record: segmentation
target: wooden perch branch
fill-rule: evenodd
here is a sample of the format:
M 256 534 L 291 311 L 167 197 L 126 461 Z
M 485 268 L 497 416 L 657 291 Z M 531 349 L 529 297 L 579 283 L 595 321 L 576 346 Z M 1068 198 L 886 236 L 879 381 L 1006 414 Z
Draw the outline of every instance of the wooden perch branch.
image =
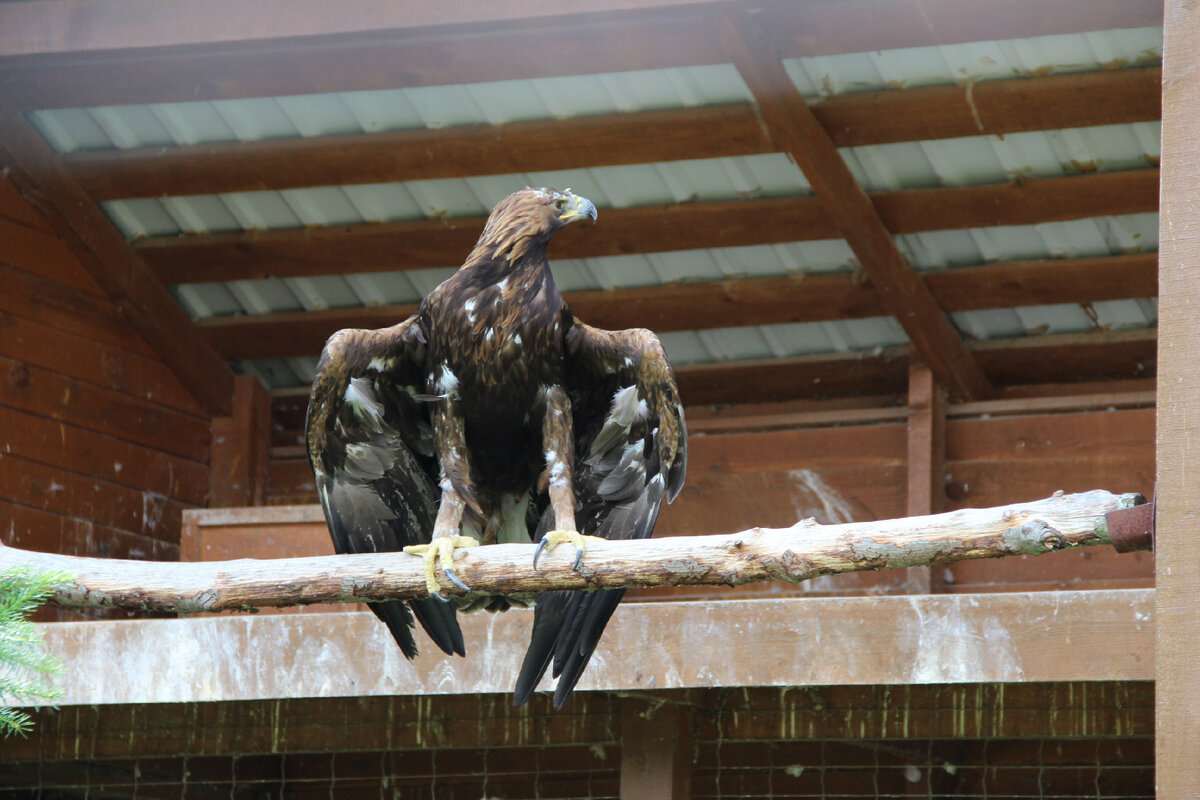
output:
M 732 534 L 591 543 L 578 572 L 571 569 L 574 553 L 565 545 L 542 557 L 537 570 L 532 569 L 533 545 L 504 544 L 456 551 L 456 573 L 476 591 L 500 594 L 536 592 L 554 589 L 587 589 L 694 584 L 738 584 L 770 580 L 804 581 L 819 575 L 915 566 L 977 558 L 1040 554 L 1072 547 L 1111 544 L 1104 515 L 1145 501 L 1139 494 L 1114 495 L 1100 490 L 1020 504 L 874 522 L 822 525 L 807 519 L 785 529 L 756 528 Z M 61 570 L 73 575 L 73 582 L 58 587 L 52 601 L 73 607 L 113 607 L 182 612 L 203 612 L 328 602 L 357 602 L 425 596 L 421 559 L 404 554 L 390 553 L 265 560 L 248 559 L 218 562 L 155 562 L 86 558 L 23 551 L 0 545 L 0 572 L 23 563 L 42 570 Z M 446 593 L 460 593 L 445 581 Z

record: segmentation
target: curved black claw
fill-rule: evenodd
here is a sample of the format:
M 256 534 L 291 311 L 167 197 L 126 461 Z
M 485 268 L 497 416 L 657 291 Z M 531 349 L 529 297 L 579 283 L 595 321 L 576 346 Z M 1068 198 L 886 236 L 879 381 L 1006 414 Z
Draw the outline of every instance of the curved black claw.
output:
M 459 579 L 452 568 L 445 567 L 443 570 L 447 578 L 457 587 L 465 592 L 470 592 L 471 590 L 468 586 Z
M 573 564 L 573 569 L 578 572 L 582 558 L 584 554 L 584 550 L 577 547 L 576 552 L 576 556 L 575 560 Z
M 533 567 L 536 571 L 539 557 L 548 544 L 548 539 L 544 536 L 540 541 L 535 551 L 533 559 Z

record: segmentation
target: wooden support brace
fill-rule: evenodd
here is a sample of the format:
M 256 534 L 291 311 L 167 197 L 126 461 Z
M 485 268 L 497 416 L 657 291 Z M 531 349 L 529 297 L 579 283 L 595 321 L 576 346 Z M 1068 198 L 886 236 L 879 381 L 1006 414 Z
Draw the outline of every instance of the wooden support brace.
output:
M 1197 469 L 1197 455 L 1200 451 L 1200 295 L 1200 208 L 1195 190 L 1200 173 L 1200 119 L 1195 112 L 1200 103 L 1200 6 L 1190 0 L 1168 0 L 1165 7 L 1164 36 L 1162 160 L 1160 231 L 1160 311 L 1158 359 L 1156 585 L 1156 783 L 1159 798 L 1194 796 L 1200 781 L 1200 759 L 1196 759 L 1196 743 L 1200 738 L 1200 561 L 1196 535 L 1200 522 L 1200 473 Z
M 265 504 L 268 488 L 270 449 L 271 403 L 270 393 L 256 377 L 241 375 L 234 378 L 232 416 L 214 418 L 212 422 L 209 505 L 215 507 L 233 507 Z
M 622 704 L 620 796 L 623 800 L 688 800 L 691 796 L 692 742 L 692 713 L 690 707 L 668 703 L 655 707 L 640 698 L 626 698 Z
M 928 367 L 914 357 L 909 364 L 909 412 L 907 424 L 907 452 L 908 456 L 907 485 L 908 492 L 907 511 L 909 517 L 939 513 L 945 508 L 946 392 Z M 923 594 L 941 590 L 941 581 L 934 573 L 934 568 L 924 566 L 907 568 L 907 579 L 910 593 Z
M 769 36 L 740 9 L 734 9 L 717 19 L 721 42 L 753 94 L 774 140 L 794 158 L 821 202 L 859 260 L 863 269 L 875 288 L 885 309 L 895 316 L 919 354 L 956 399 L 977 400 L 992 396 L 993 389 L 987 376 L 919 276 L 905 260 L 875 206 L 849 170 L 836 147 L 790 79 Z

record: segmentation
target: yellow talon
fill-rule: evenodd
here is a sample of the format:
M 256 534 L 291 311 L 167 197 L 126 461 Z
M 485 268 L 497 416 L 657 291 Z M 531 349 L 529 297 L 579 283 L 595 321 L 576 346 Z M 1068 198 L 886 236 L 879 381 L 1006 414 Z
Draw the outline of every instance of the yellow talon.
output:
M 559 544 L 569 542 L 575 546 L 576 558 L 572 568 L 577 570 L 586 549 L 587 540 L 598 541 L 605 541 L 600 537 L 586 536 L 574 530 L 553 530 L 546 533 L 541 540 L 535 552 L 533 565 L 536 570 L 538 559 L 543 551 L 549 551 Z
M 447 578 L 456 586 L 464 591 L 471 591 L 455 574 L 453 568 L 453 554 L 455 549 L 479 546 L 479 542 L 471 537 L 461 536 L 435 536 L 432 542 L 428 544 L 406 546 L 403 551 L 408 554 L 421 557 L 424 563 L 426 586 L 430 596 L 441 598 L 441 587 L 435 576 L 436 564 L 439 558 Z

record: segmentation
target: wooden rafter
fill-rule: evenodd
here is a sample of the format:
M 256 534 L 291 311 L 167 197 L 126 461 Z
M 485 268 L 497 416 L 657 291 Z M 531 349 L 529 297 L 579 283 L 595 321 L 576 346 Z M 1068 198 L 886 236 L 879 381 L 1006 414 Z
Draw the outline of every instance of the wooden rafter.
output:
M 857 394 L 889 394 L 900 396 L 907 392 L 908 366 L 908 347 L 899 347 L 869 354 L 854 353 L 679 366 L 675 369 L 681 395 L 687 405 L 777 401 L 795 398 L 847 396 Z M 1112 333 L 1070 334 L 1035 336 L 972 343 L 971 350 L 990 379 L 996 386 L 1152 377 L 1155 372 L 1156 333 L 1154 329 Z
M 773 148 L 752 105 L 738 104 L 584 117 L 560 121 L 515 122 L 497 126 L 477 125 L 439 129 L 249 142 L 79 152 L 63 156 L 63 163 L 95 200 L 188 195 L 471 176 L 765 153 Z M 812 111 L 838 147 L 1154 120 L 1159 117 L 1160 69 L 1147 68 L 985 82 L 975 86 L 947 86 L 844 94 L 816 103 Z
M 148 238 L 133 242 L 136 252 L 165 284 L 388 271 L 458 265 L 469 252 L 485 220 L 474 217 L 344 226 Z M 1158 170 L 1147 169 L 1061 178 L 1023 179 L 1001 184 L 873 193 L 869 197 L 888 229 L 897 234 L 1006 225 L 1018 225 L 1156 211 L 1158 200 Z M 551 258 L 583 258 L 838 238 L 842 235 L 817 197 L 793 197 L 724 201 L 602 210 L 599 225 L 567 228 L 555 239 Z
M 562 74 L 564 62 L 592 73 L 716 63 L 724 61 L 702 8 L 672 7 L 670 2 L 633 10 L 620 3 L 591 4 L 573 17 L 560 2 L 551 11 L 564 17 L 470 26 L 416 27 L 446 20 L 436 3 L 407 4 L 382 17 L 379 4 L 360 0 L 340 5 L 335 35 L 314 35 L 314 15 L 296 11 L 284 0 L 238 4 L 234 15 L 220 10 L 230 0 L 193 0 L 171 16 L 146 25 L 136 2 L 110 2 L 100 6 L 81 0 L 0 5 L 0 57 L 9 56 L 10 74 L 1 78 L 24 108 L 178 101 L 394 88 L 399 75 L 406 86 L 542 77 Z M 782 57 L 810 56 L 1161 24 L 1162 4 L 1151 0 L 1094 0 L 1086 4 L 1048 3 L 1037 0 L 977 0 L 966 6 L 950 0 L 827 0 L 809 3 L 766 3 L 760 15 L 773 33 Z M 509 5 L 490 6 L 483 13 L 495 18 Z
M 456 7 L 434 0 L 422 0 L 397 6 L 380 5 L 369 0 L 349 0 L 340 6 L 338 15 L 330 15 L 323 0 L 175 0 L 168 10 L 155 0 L 109 0 L 103 8 L 83 0 L 60 0 L 4 10 L 0 54 L 24 54 L 182 46 L 196 44 L 218 45 L 230 42 L 396 30 L 505 24 L 517 26 L 534 25 L 547 18 L 579 17 L 553 0 L 496 0 L 478 5 Z M 643 9 L 668 10 L 677 5 L 693 6 L 722 0 L 592 0 L 586 12 L 615 14 Z
M 810 105 L 814 114 L 839 148 L 893 142 L 1013 133 L 1144 121 L 1160 118 L 1161 68 L 1150 67 L 1069 74 L 873 92 L 851 92 L 826 98 Z
M 661 332 L 873 317 L 887 313 L 871 285 L 848 273 L 796 277 L 762 278 L 567 293 L 566 298 L 579 318 L 606 329 L 645 327 Z M 948 312 L 1072 302 L 1083 303 L 1155 296 L 1157 289 L 1156 253 L 1146 253 L 1083 259 L 1017 262 L 923 273 L 922 277 L 939 304 Z M 414 312 L 415 304 L 395 305 L 205 318 L 198 323 L 211 343 L 226 359 L 314 356 L 331 333 L 342 328 L 376 328 L 390 325 Z
M 839 154 L 835 146 L 793 84 L 768 37 L 744 13 L 733 11 L 721 17 L 718 23 L 723 45 L 751 90 L 774 139 L 795 159 L 814 191 L 859 260 L 863 269 L 877 290 L 884 307 L 897 318 L 921 358 L 955 397 L 980 400 L 993 393 L 990 383 L 945 314 L 898 249 L 891 232 Z
M 590 166 L 630 164 L 700 157 L 700 153 L 738 155 L 768 152 L 770 147 L 751 105 L 738 104 L 584 117 L 548 122 L 517 122 L 500 125 L 474 125 L 440 129 L 222 144 L 75 153 L 64 158 L 65 165 L 97 200 L 373 183 L 582 168 Z
M 481 29 L 387 30 L 345 35 L 311 36 L 210 45 L 171 45 L 152 48 L 9 59 L 1 62 L 0 82 L 23 108 L 46 108 L 156 102 L 190 101 L 397 88 L 665 68 L 721 63 L 720 51 L 703 15 L 650 10 L 590 19 L 587 24 L 546 21 Z M 294 15 L 283 11 L 273 24 L 290 19 Z
M 97 205 L 61 167 L 51 149 L 9 100 L 0 93 L 0 158 L 6 169 L 23 175 L 23 189 L 54 226 L 58 234 L 137 331 L 205 410 L 214 414 L 226 414 L 230 409 L 234 374 L 201 334 L 180 306 L 123 239 Z

